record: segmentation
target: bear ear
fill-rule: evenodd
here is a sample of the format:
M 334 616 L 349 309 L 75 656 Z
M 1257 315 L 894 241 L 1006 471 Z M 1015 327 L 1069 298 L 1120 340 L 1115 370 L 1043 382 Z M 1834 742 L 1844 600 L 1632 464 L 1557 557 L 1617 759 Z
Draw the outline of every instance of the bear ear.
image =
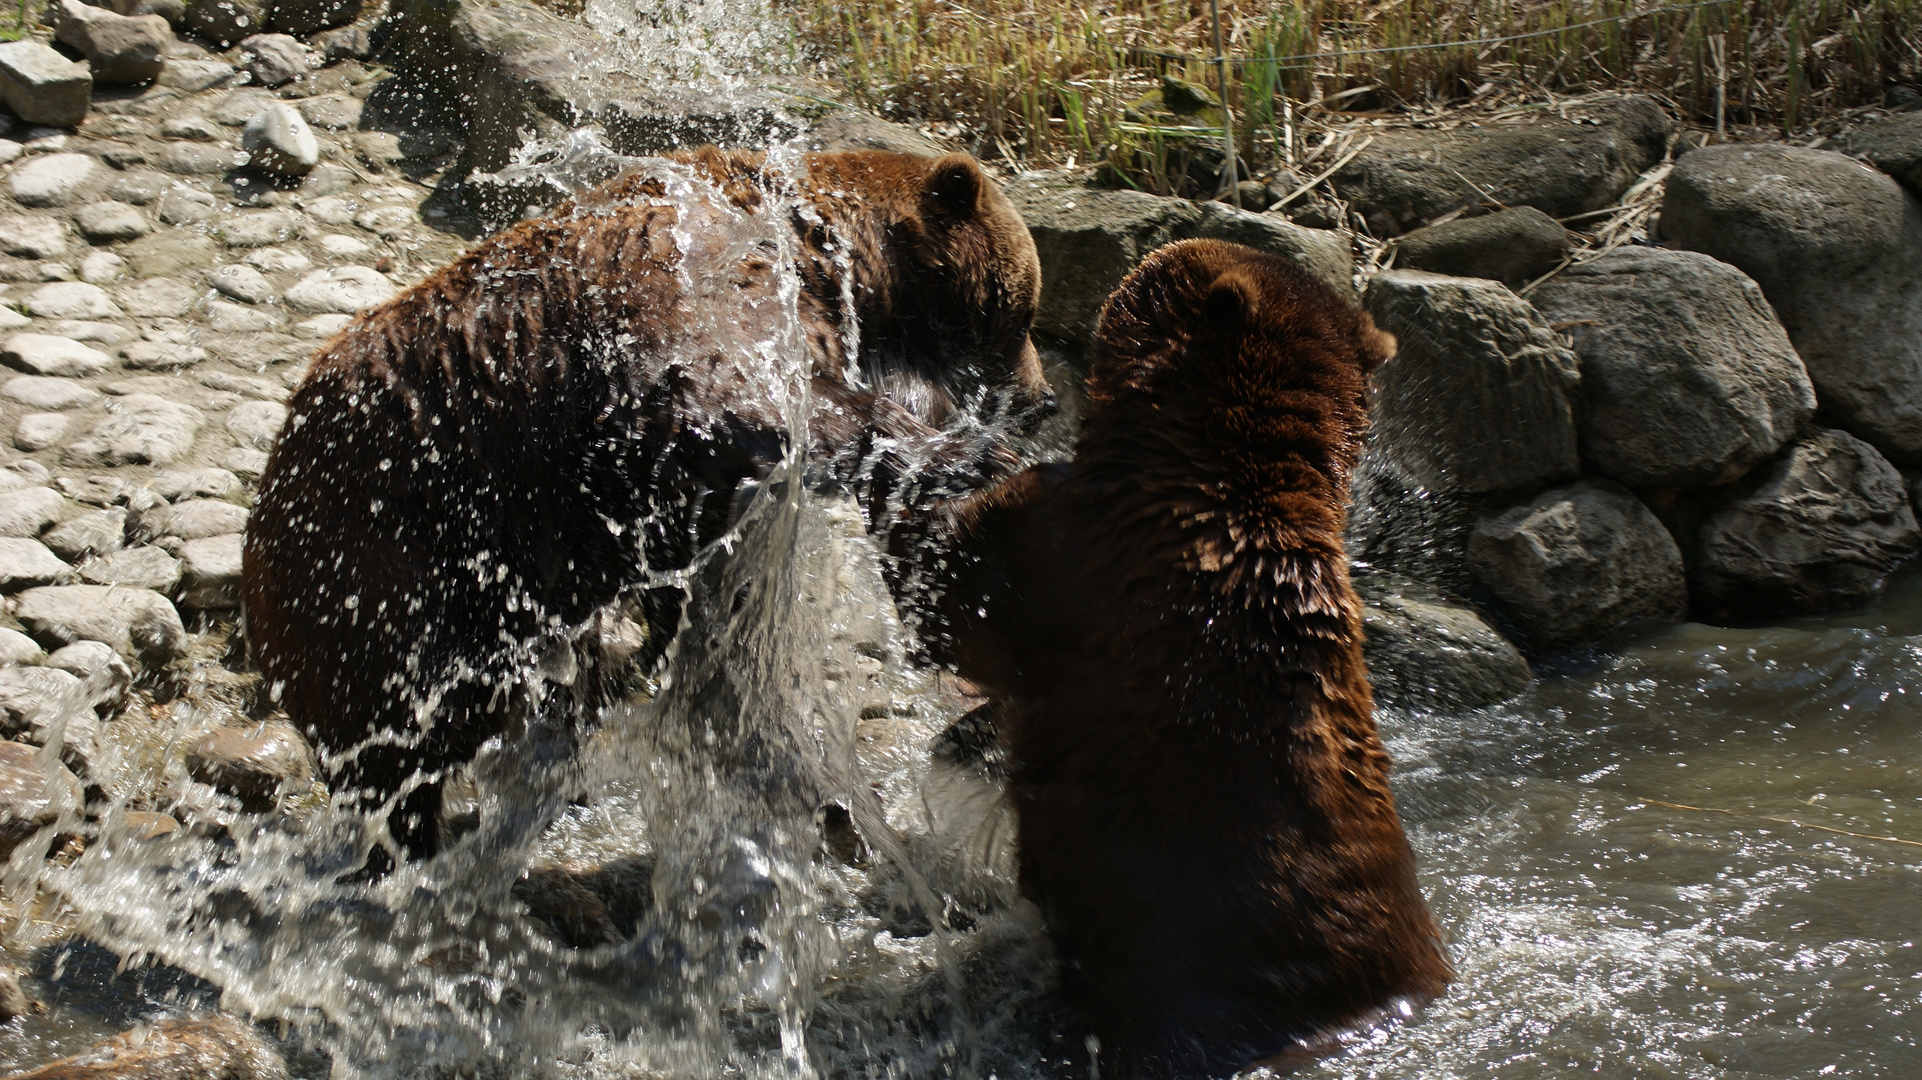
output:
M 923 193 L 924 205 L 944 217 L 961 218 L 974 216 L 987 181 L 978 163 L 967 154 L 949 154 L 937 160 L 930 171 Z
M 1202 304 L 1202 316 L 1205 326 L 1220 332 L 1235 332 L 1254 319 L 1260 308 L 1261 296 L 1258 284 L 1238 269 L 1230 269 L 1216 278 Z

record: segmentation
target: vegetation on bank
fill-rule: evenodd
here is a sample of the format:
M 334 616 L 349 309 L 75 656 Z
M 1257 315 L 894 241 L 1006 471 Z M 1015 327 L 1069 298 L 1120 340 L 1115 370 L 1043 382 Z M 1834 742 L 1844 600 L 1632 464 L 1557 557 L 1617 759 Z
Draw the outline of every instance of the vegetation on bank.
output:
M 1612 89 L 1658 94 L 1705 127 L 1769 126 L 1792 133 L 1859 105 L 1880 101 L 1891 85 L 1922 81 L 1922 0 L 1382 0 L 1221 0 L 1220 12 L 1228 98 L 1241 154 L 1261 163 L 1293 159 L 1294 115 L 1300 110 L 1403 113 Z M 1170 121 L 1141 102 L 1170 76 L 1219 94 L 1209 0 L 788 0 L 809 44 L 855 97 L 891 118 L 942 126 L 983 154 L 1039 164 L 1107 162 L 1123 181 L 1160 187 L 1166 176 L 1152 167 L 1171 139 L 1219 137 L 1219 112 L 1207 109 Z

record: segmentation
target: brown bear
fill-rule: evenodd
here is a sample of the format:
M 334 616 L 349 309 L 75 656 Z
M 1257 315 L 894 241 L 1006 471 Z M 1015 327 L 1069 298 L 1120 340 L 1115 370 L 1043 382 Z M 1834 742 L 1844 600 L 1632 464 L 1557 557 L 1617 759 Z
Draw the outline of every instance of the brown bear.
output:
M 337 780 L 390 807 L 389 832 L 415 856 L 434 852 L 441 773 L 468 760 L 526 704 L 528 673 L 616 601 L 640 609 L 656 648 L 676 627 L 682 594 L 671 578 L 725 531 L 743 494 L 800 439 L 826 481 L 852 484 L 869 504 L 957 492 L 1005 473 L 1009 456 L 989 426 L 945 421 L 998 416 L 1015 428 L 1053 408 L 1029 333 L 1039 295 L 1039 263 L 1025 225 L 974 159 L 863 152 L 812 155 L 788 171 L 755 154 L 708 149 L 611 182 L 542 218 L 507 229 L 382 307 L 362 314 L 320 353 L 289 403 L 289 417 L 267 466 L 247 535 L 243 569 L 247 635 L 271 695 L 326 753 Z M 798 297 L 777 272 L 785 249 L 798 269 Z M 784 406 L 805 379 L 805 415 Z M 780 351 L 805 353 L 797 376 Z
M 1039 908 L 1064 960 L 1064 995 L 1097 1044 L 1103 1077 L 1222 1077 L 1275 1056 L 1310 1052 L 1321 1037 L 1442 989 L 1451 974 L 1388 784 L 1389 764 L 1373 721 L 1358 598 L 1351 588 L 1342 540 L 1349 481 L 1367 429 L 1368 374 L 1394 352 L 1394 339 L 1331 289 L 1287 260 L 1216 241 L 1187 241 L 1154 252 L 1106 302 L 1092 349 L 1085 421 L 1071 464 L 1037 466 L 894 537 L 906 601 L 933 653 L 988 692 L 1018 821 L 1019 887 Z

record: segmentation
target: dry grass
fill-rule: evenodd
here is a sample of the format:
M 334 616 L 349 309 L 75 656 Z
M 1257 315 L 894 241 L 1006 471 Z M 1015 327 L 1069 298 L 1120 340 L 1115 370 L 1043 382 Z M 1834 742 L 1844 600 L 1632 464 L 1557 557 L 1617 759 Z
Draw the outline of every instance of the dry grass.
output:
M 1399 0 L 1369 4 L 1227 0 L 1223 5 L 1225 52 L 1234 59 L 1227 90 L 1242 154 L 1264 163 L 1294 158 L 1295 115 L 1303 110 L 1406 113 L 1469 103 L 1491 105 L 1606 89 L 1656 93 L 1701 125 L 1771 126 L 1792 133 L 1844 110 L 1879 99 L 1890 83 L 1922 80 L 1922 0 L 1729 0 L 1665 10 L 1654 0 Z M 787 0 L 813 55 L 858 98 L 890 117 L 936 126 L 982 155 L 1042 164 L 1109 162 L 1125 180 L 1164 187 L 1163 154 L 1177 135 L 1123 116 L 1124 108 L 1168 74 L 1216 89 L 1207 0 Z M 1517 36 L 1515 40 L 1451 46 L 1451 42 Z

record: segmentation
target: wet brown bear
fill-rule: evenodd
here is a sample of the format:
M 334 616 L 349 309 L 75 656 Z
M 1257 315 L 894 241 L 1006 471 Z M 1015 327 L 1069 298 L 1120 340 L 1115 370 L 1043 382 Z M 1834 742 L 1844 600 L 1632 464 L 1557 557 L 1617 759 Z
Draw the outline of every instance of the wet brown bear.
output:
M 1072 463 L 1034 467 L 996 489 L 959 502 L 917 555 L 897 539 L 912 564 L 908 594 L 936 651 L 991 695 L 1019 823 L 1020 887 L 1040 908 L 1065 960 L 1065 994 L 1099 1044 L 1103 1077 L 1216 1077 L 1311 1044 L 1316 1036 L 1443 988 L 1450 971 L 1390 791 L 1361 650 L 1360 604 L 1350 585 L 1341 537 L 1350 477 L 1367 428 L 1367 375 L 1395 349 L 1365 314 L 1288 261 L 1217 241 L 1190 241 L 1158 250 L 1110 298 L 1099 322 L 1088 381 L 1090 404 Z
M 642 608 L 656 642 L 674 632 L 681 594 L 669 577 L 724 532 L 744 486 L 779 461 L 794 428 L 804 426 L 815 475 L 854 485 L 871 506 L 905 491 L 953 494 L 989 479 L 1007 453 L 978 430 L 937 433 L 950 414 L 1037 416 L 1053 406 L 1028 334 L 1040 288 L 1034 245 L 1011 205 L 972 159 L 864 152 L 808 156 L 792 177 L 755 155 L 708 149 L 616 181 L 544 218 L 511 228 L 353 324 L 321 353 L 291 400 L 289 418 L 264 475 L 245 546 L 244 583 L 249 639 L 274 696 L 333 758 L 336 778 L 376 801 L 402 797 L 388 823 L 398 842 L 417 855 L 434 851 L 440 775 L 502 729 L 523 680 L 617 597 Z M 799 296 L 785 292 L 778 266 L 785 249 L 799 270 Z M 805 380 L 806 413 L 783 405 Z

